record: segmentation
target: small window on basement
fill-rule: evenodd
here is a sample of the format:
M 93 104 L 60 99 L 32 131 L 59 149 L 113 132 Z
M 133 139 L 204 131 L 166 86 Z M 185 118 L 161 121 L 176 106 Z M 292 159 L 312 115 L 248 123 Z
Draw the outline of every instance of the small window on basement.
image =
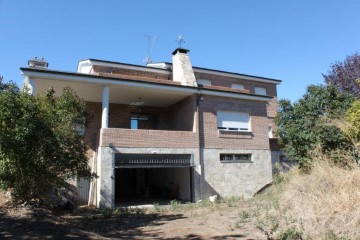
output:
M 251 162 L 251 154 L 220 154 L 220 162 L 225 162 L 223 163 L 229 162 L 227 163 L 234 162 Z
M 218 128 L 219 130 L 236 131 L 245 131 L 249 132 L 250 130 L 250 118 L 249 113 L 236 112 L 224 111 L 218 111 L 217 114 L 217 120 Z
M 266 88 L 260 87 L 255 87 L 255 94 L 263 95 L 267 95 L 266 90 Z
M 232 83 L 231 88 L 236 89 L 244 90 L 244 85 L 240 84 L 233 84 Z
M 198 79 L 197 82 L 198 84 L 207 85 L 211 85 L 211 81 L 209 80 L 202 79 Z

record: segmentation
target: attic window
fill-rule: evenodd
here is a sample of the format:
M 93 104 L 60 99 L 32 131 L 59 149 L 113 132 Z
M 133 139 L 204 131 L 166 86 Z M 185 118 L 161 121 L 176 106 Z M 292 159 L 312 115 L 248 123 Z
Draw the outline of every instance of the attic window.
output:
M 198 79 L 197 82 L 198 84 L 207 85 L 211 85 L 211 81 L 209 80 L 202 79 Z
M 266 90 L 266 88 L 260 87 L 255 87 L 255 94 L 263 95 L 267 95 Z
M 232 83 L 231 88 L 236 89 L 244 90 L 244 85 L 240 84 L 233 84 Z

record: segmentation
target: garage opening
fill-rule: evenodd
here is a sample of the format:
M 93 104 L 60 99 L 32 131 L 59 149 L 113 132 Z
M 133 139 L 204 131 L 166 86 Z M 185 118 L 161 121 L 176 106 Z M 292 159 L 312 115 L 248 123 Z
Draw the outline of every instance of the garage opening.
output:
M 145 205 L 154 203 L 163 204 L 168 204 L 171 200 L 175 200 L 183 202 L 191 202 L 193 198 L 192 195 L 192 177 L 191 154 L 122 154 L 118 153 L 115 158 L 115 201 L 118 206 Z
M 116 182 L 115 180 L 115 200 L 117 204 L 124 205 L 143 205 L 157 203 L 162 204 L 166 204 L 171 200 L 176 200 L 186 202 L 191 202 L 191 172 L 190 168 L 117 168 L 115 171 Z

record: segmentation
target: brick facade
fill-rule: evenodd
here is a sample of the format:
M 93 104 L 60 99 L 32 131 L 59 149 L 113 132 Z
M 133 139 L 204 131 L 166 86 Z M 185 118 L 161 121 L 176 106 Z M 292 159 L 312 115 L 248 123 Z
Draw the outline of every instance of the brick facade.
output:
M 182 131 L 175 131 L 153 130 L 144 130 L 140 129 L 136 130 L 129 129 L 109 128 L 107 129 L 101 129 L 101 135 L 100 146 L 109 146 L 109 144 L 116 147 L 143 148 L 198 148 L 198 134 L 194 132 Z
M 205 148 L 239 149 L 269 149 L 268 127 L 268 123 L 266 107 L 266 103 L 258 101 L 250 101 L 210 96 L 204 96 L 202 101 L 200 101 L 200 127 L 202 130 L 201 145 Z M 251 133 L 243 132 L 219 131 L 217 128 L 217 111 L 225 111 L 244 112 L 250 114 L 251 129 Z

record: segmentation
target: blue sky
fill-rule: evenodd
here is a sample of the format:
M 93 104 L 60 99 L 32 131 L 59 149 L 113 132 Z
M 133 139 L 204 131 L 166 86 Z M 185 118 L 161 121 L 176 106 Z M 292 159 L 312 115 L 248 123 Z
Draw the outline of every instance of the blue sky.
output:
M 181 1 L 159 0 L 108 1 L 40 0 L 0 0 L 0 74 L 7 80 L 15 80 L 19 85 L 23 81 L 18 67 L 27 67 L 27 61 L 34 56 L 43 57 L 50 63 L 49 68 L 55 70 L 76 71 L 77 62 L 82 59 L 93 58 L 142 65 L 148 51 L 148 40 L 144 35 L 157 36 L 151 58 L 157 62 L 166 61 L 171 62 L 171 52 L 177 47 L 176 38 L 182 33 L 186 42 L 184 47 L 190 49 L 191 62 L 195 66 L 279 79 L 283 81 L 278 88 L 278 97 L 295 101 L 304 93 L 307 85 L 323 83 L 322 73 L 328 72 L 331 63 L 344 60 L 346 56 L 359 51 L 360 37 L 360 0 L 304 0 L 300 1 L 282 0 L 226 0 L 222 1 L 186 0 Z

